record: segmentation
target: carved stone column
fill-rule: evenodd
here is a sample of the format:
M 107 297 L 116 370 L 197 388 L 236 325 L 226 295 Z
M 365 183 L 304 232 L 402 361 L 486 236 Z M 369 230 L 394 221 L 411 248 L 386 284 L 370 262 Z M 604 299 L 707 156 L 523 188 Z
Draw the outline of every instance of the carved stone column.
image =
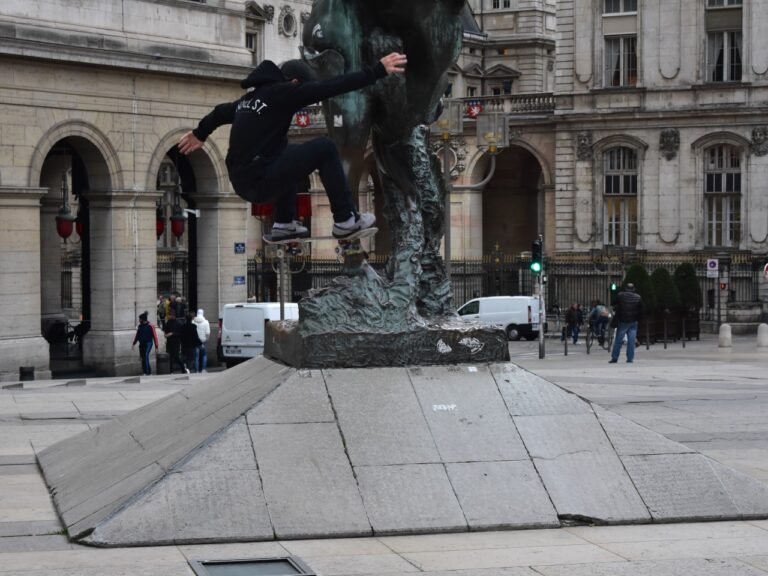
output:
M 46 194 L 47 188 L 0 187 L 0 288 L 0 307 L 4 312 L 4 324 L 6 328 L 0 335 L 0 381 L 19 379 L 19 367 L 34 367 L 36 379 L 50 378 L 49 357 L 49 347 L 41 335 L 41 297 L 40 278 L 41 262 L 40 239 L 40 198 Z
M 138 352 L 131 349 L 139 314 L 148 310 L 151 323 L 156 324 L 157 278 L 155 204 L 161 193 L 144 191 L 91 191 L 85 192 L 90 204 L 91 240 L 91 329 L 83 340 L 83 364 L 96 368 L 101 373 L 111 375 L 128 375 L 141 373 Z
M 246 220 L 249 214 L 247 203 L 236 195 L 203 196 L 195 196 L 196 205 L 201 212 L 197 223 L 198 307 L 204 309 L 205 315 L 211 326 L 211 335 L 207 343 L 209 360 L 215 356 L 219 314 L 226 303 L 245 302 L 247 298 L 247 259 L 254 254 L 235 253 L 235 243 L 245 243 Z

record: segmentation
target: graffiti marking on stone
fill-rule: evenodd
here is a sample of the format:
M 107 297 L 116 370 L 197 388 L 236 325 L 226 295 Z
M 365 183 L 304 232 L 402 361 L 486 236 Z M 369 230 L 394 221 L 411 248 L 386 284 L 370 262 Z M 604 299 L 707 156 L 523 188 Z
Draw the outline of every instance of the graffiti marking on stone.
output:
M 434 412 L 442 412 L 440 411 L 449 412 L 456 411 L 458 405 L 454 404 L 433 404 L 432 408 Z
M 451 352 L 452 348 L 448 345 L 441 339 L 440 339 L 437 344 L 437 349 L 439 353 L 443 354 L 447 354 Z
M 465 346 L 469 348 L 472 355 L 482 350 L 485 345 L 476 338 L 466 337 L 460 340 L 458 344 Z

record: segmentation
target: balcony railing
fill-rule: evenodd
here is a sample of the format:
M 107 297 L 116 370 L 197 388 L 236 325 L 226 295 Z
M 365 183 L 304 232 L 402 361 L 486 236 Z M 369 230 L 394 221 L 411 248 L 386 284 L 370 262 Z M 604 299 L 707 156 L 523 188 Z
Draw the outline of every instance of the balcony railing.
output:
M 465 109 L 464 116 L 471 118 L 476 116 L 478 111 L 472 107 L 480 106 L 479 112 L 496 112 L 508 114 L 542 114 L 553 113 L 555 109 L 555 98 L 553 93 L 536 93 L 534 94 L 504 95 L 491 95 L 461 98 Z

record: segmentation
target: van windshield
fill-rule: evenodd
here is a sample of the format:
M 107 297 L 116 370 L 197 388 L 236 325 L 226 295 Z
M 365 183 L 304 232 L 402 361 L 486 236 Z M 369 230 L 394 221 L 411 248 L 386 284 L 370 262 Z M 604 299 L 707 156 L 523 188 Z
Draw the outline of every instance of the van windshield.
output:
M 263 321 L 263 311 L 256 308 L 231 308 L 225 310 L 223 320 L 223 325 L 229 330 L 241 331 L 246 330 L 253 330 L 259 323 Z
M 458 312 L 460 315 L 479 314 L 479 301 L 473 301 L 475 302 L 470 302 L 464 305 Z

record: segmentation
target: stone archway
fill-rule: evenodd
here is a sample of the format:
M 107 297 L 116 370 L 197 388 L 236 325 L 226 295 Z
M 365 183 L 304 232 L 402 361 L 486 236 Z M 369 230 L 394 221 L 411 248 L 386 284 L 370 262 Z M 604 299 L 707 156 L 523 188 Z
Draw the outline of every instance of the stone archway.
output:
M 94 319 L 92 301 L 92 239 L 89 191 L 92 187 L 110 189 L 113 181 L 111 168 L 101 151 L 111 149 L 97 132 L 80 123 L 72 123 L 51 131 L 36 150 L 35 156 L 43 160 L 32 164 L 31 174 L 37 174 L 38 180 L 34 183 L 47 190 L 41 201 L 40 240 L 41 332 L 49 344 L 50 368 L 56 373 L 81 370 L 83 366 L 83 345 Z M 56 218 L 65 197 L 77 222 L 70 237 L 64 240 L 57 235 Z M 102 141 L 96 144 L 88 138 L 94 134 Z M 70 134 L 57 140 L 52 139 L 65 134 Z M 51 145 L 46 151 L 43 145 Z
M 538 158 L 525 147 L 513 145 L 499 153 L 495 174 L 483 192 L 482 206 L 483 254 L 489 254 L 497 250 L 506 254 L 515 254 L 530 250 L 531 242 L 543 232 L 543 190 L 546 183 L 546 175 Z
M 215 354 L 216 326 L 219 313 L 225 303 L 244 302 L 247 297 L 247 253 L 235 250 L 235 244 L 247 245 L 246 231 L 247 203 L 232 193 L 223 156 L 209 138 L 202 149 L 188 156 L 178 155 L 177 144 L 184 130 L 176 130 L 167 134 L 161 139 L 152 155 L 147 174 L 147 188 L 166 194 L 175 187 L 174 183 L 164 189 L 161 183 L 161 170 L 170 163 L 173 168 L 172 180 L 178 177 L 180 186 L 180 206 L 187 209 L 184 235 L 180 245 L 185 251 L 186 297 L 189 310 L 203 309 L 211 325 L 212 335 L 208 342 L 208 356 Z M 167 219 L 166 231 L 156 244 L 159 266 L 165 266 L 168 255 L 176 248 L 175 243 L 165 241 L 171 236 L 170 223 Z M 159 268 L 154 284 L 158 287 L 162 270 Z M 173 207 L 165 206 L 165 215 L 169 217 Z

